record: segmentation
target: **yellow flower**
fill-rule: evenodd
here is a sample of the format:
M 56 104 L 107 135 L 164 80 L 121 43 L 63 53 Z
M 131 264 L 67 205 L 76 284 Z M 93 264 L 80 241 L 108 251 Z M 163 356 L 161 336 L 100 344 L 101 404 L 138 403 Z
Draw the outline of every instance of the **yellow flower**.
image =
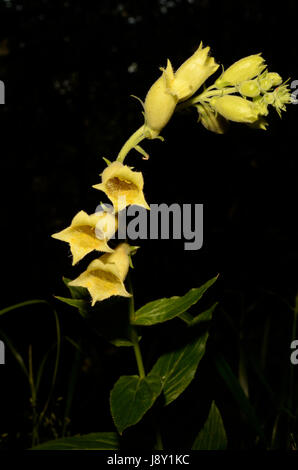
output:
M 92 186 L 96 189 L 103 191 L 109 198 L 112 202 L 116 212 L 120 211 L 129 205 L 138 205 L 150 210 L 150 208 L 146 202 L 144 197 L 143 190 L 144 183 L 142 173 L 133 171 L 131 168 L 117 161 L 113 161 L 102 173 L 102 183 Z
M 201 105 L 196 105 L 197 111 L 198 109 L 199 115 L 198 122 L 201 122 L 204 127 L 208 130 L 209 130 L 218 134 L 223 134 L 226 130 L 228 122 L 219 114 L 217 114 L 207 105 L 204 106 L 200 104 Z
M 243 58 L 236 62 L 227 69 L 214 84 L 219 88 L 222 88 L 228 85 L 235 85 L 247 80 L 249 80 L 255 77 L 261 73 L 266 67 L 263 59 L 260 54 L 255 54 Z
M 185 100 L 192 96 L 207 79 L 212 74 L 216 71 L 219 66 L 215 61 L 213 57 L 208 57 L 209 47 L 203 48 L 202 42 L 195 53 L 181 65 L 175 74 L 170 61 L 168 59 L 166 69 L 161 68 L 163 73 L 156 82 L 152 85 L 147 94 L 144 105 L 145 125 L 145 131 L 149 138 L 153 138 L 157 136 L 170 119 L 178 102 Z
M 77 278 L 69 283 L 70 286 L 78 286 L 87 288 L 92 298 L 92 307 L 97 301 L 101 301 L 115 295 L 126 297 L 132 296 L 127 291 L 124 285 L 124 281 L 129 268 L 129 262 L 130 246 L 124 243 L 117 246 L 114 252 L 110 254 L 106 254 L 91 262 L 85 271 Z
M 73 219 L 70 226 L 63 230 L 51 236 L 54 238 L 69 243 L 73 259 L 73 265 L 82 259 L 87 254 L 94 250 L 105 252 L 114 252 L 107 244 L 107 240 L 114 234 L 117 229 L 117 220 L 114 215 L 106 212 L 101 212 L 90 215 L 83 211 L 80 211 Z
M 145 132 L 147 133 L 149 138 L 154 138 L 158 136 L 160 132 L 170 119 L 174 111 L 179 98 L 172 93 L 171 92 L 171 87 L 174 80 L 174 73 L 170 61 L 168 60 L 166 69 L 162 69 L 162 74 L 156 82 L 150 88 L 146 96 L 144 104 L 145 128 Z
M 260 95 L 260 88 L 258 84 L 258 82 L 255 78 L 255 80 L 248 80 L 241 83 L 240 82 L 239 88 L 239 92 L 243 95 L 249 97 L 256 97 Z
M 226 96 L 211 99 L 210 103 L 213 108 L 220 114 L 227 119 L 231 121 L 247 123 L 251 123 L 257 120 L 260 113 L 252 102 L 243 98 L 236 96 L 226 95 Z
M 180 101 L 190 98 L 213 73 L 218 69 L 219 65 L 216 63 L 214 58 L 209 56 L 210 47 L 203 48 L 202 41 L 199 47 L 194 54 L 179 67 L 175 74 L 175 80 L 172 87 L 173 91 L 177 96 Z

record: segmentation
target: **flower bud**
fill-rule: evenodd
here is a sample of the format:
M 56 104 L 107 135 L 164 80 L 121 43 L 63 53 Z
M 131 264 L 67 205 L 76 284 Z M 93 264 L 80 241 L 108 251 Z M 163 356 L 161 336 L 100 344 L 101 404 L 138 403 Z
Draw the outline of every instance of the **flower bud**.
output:
M 267 76 L 272 82 L 272 86 L 277 86 L 281 84 L 282 83 L 282 79 L 280 75 L 278 73 L 270 72 Z
M 226 95 L 222 97 L 217 98 L 213 98 L 210 102 L 211 106 L 220 114 L 227 119 L 231 121 L 247 123 L 252 123 L 258 119 L 258 112 L 255 108 L 253 103 L 250 101 L 237 96 Z
M 147 133 L 149 138 L 153 138 L 158 136 L 160 132 L 170 119 L 174 111 L 179 98 L 172 93 L 171 92 L 171 85 L 174 80 L 174 74 L 171 63 L 168 59 L 167 67 L 163 72 L 161 76 L 150 88 L 145 99 L 144 106 L 145 126 L 145 130 Z
M 194 54 L 179 67 L 175 74 L 175 79 L 172 85 L 172 89 L 180 101 L 190 98 L 201 86 L 208 78 L 211 75 L 217 70 L 219 66 L 213 57 L 208 56 L 210 49 L 210 47 L 203 48 L 202 41 L 199 47 Z
M 241 83 L 240 82 L 239 88 L 239 92 L 243 95 L 249 97 L 256 97 L 260 94 L 260 90 L 257 80 L 248 80 Z
M 262 72 L 266 66 L 263 59 L 260 54 L 255 54 L 243 58 L 231 65 L 221 76 L 215 83 L 218 89 L 228 85 L 235 85 L 247 80 L 254 78 Z

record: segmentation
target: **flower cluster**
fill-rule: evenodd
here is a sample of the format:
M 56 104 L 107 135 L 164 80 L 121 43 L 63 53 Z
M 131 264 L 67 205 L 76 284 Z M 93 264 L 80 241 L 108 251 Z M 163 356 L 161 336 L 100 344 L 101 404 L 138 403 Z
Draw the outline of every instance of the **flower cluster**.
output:
M 196 52 L 174 72 L 171 62 L 168 59 L 166 68 L 161 68 L 162 74 L 153 84 L 147 94 L 143 104 L 145 122 L 124 144 L 115 161 L 111 162 L 107 160 L 108 165 L 101 175 L 101 182 L 92 187 L 105 193 L 114 206 L 112 211 L 103 210 L 90 215 L 81 210 L 73 219 L 70 226 L 52 236 L 69 244 L 74 265 L 94 250 L 105 253 L 90 263 L 85 271 L 74 280 L 70 282 L 70 286 L 79 286 L 87 288 L 92 298 L 92 304 L 115 295 L 129 297 L 130 293 L 125 289 L 124 282 L 130 266 L 130 256 L 134 248 L 125 243 L 121 243 L 114 250 L 108 243 L 118 229 L 117 214 L 129 205 L 138 205 L 150 210 L 143 193 L 144 182 L 142 173 L 135 171 L 123 162 L 130 149 L 135 149 L 148 159 L 148 154 L 138 145 L 143 139 L 161 138 L 160 133 L 177 109 L 195 106 L 199 114 L 199 120 L 207 129 L 219 134 L 225 133 L 227 121 L 243 122 L 265 130 L 267 124 L 263 117 L 268 115 L 268 105 L 273 106 L 280 115 L 290 101 L 290 93 L 288 87 L 277 73 L 269 72 L 260 54 L 248 56 L 236 62 L 221 74 L 214 84 L 205 89 L 198 96 L 193 96 L 211 75 L 215 73 L 219 66 L 209 54 L 211 48 L 203 47 L 202 42 Z

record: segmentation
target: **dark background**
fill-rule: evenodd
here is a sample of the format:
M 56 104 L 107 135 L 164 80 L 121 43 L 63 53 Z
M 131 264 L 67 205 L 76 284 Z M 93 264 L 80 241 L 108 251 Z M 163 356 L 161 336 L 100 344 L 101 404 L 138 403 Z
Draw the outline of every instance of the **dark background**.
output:
M 218 62 L 226 67 L 246 55 L 262 52 L 271 71 L 276 71 L 285 79 L 297 80 L 297 2 L 288 0 L 275 7 L 272 2 L 246 1 L 171 0 L 129 1 L 2 1 L 0 5 L 0 79 L 5 82 L 6 104 L 0 108 L 1 150 L 1 308 L 32 298 L 46 298 L 55 304 L 60 315 L 64 334 L 89 337 L 75 311 L 52 300 L 54 295 L 66 295 L 61 276 L 76 277 L 93 257 L 89 257 L 73 269 L 67 245 L 51 239 L 50 235 L 66 226 L 80 209 L 92 214 L 104 196 L 90 187 L 97 182 L 104 167 L 103 156 L 113 160 L 129 135 L 142 124 L 141 105 L 129 95 L 136 95 L 143 99 L 169 57 L 175 69 L 194 52 L 201 40 L 207 45 Z M 267 377 L 274 390 L 279 390 L 282 371 L 289 366 L 289 354 L 291 315 L 281 298 L 293 304 L 297 287 L 297 166 L 295 105 L 289 105 L 281 120 L 272 108 L 269 118 L 269 129 L 265 132 L 234 124 L 227 134 L 218 136 L 205 130 L 197 121 L 196 111 L 177 113 L 162 133 L 165 141 L 146 141 L 144 146 L 151 156 L 146 162 L 133 150 L 126 161 L 144 174 L 147 203 L 204 203 L 204 245 L 200 251 L 183 251 L 183 241 L 143 241 L 134 261 L 133 279 L 137 306 L 159 297 L 185 294 L 188 288 L 200 285 L 219 272 L 220 278 L 209 299 L 219 300 L 222 308 L 217 315 L 214 330 L 216 345 L 226 356 L 237 373 L 238 339 L 244 336 L 247 348 L 260 358 L 266 322 L 270 316 L 270 334 Z M 108 373 L 107 390 L 119 374 L 110 370 L 122 361 L 119 373 L 127 373 L 126 366 L 134 370 L 132 352 L 112 350 L 104 342 L 98 346 L 100 353 L 107 356 L 105 366 L 98 365 L 83 377 L 78 403 L 73 416 L 71 433 L 113 429 L 108 412 L 96 410 L 101 373 Z M 51 343 L 55 332 L 51 316 L 39 306 L 1 317 L 1 326 L 26 355 L 29 342 L 35 344 L 36 362 L 44 343 Z M 3 407 L 1 432 L 17 433 L 27 426 L 22 413 L 28 402 L 27 389 L 12 359 L 9 355 L 5 373 L 1 367 L 1 391 L 7 406 Z M 205 375 L 225 419 L 231 447 L 237 448 L 255 445 L 244 425 L 243 436 L 239 438 L 238 427 L 241 419 L 232 398 L 214 376 L 213 371 L 206 367 Z M 256 404 L 263 411 L 267 399 L 255 390 L 252 377 L 252 387 Z M 222 311 L 227 314 L 236 327 L 238 336 L 234 337 Z M 191 420 L 191 414 L 185 418 L 177 404 L 176 420 Z M 264 412 L 264 423 L 273 421 L 273 411 Z M 200 392 L 198 384 L 189 395 L 195 399 Z M 67 349 L 63 357 L 64 365 L 72 357 Z M 107 405 L 107 391 L 103 390 L 103 408 Z

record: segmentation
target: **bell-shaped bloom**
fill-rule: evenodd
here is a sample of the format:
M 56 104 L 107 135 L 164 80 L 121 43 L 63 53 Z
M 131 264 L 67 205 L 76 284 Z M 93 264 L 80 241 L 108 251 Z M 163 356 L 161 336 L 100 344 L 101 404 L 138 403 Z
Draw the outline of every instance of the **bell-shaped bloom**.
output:
M 157 136 L 170 119 L 178 102 L 183 101 L 191 97 L 207 79 L 212 74 L 218 69 L 219 65 L 215 62 L 214 58 L 209 56 L 209 47 L 203 48 L 202 42 L 195 53 L 181 65 L 175 73 L 174 72 L 170 61 L 168 59 L 166 69 L 161 68 L 162 74 L 156 82 L 150 88 L 146 96 L 144 105 L 145 127 L 145 131 L 149 138 L 153 138 Z
M 217 98 L 213 98 L 210 102 L 211 106 L 220 114 L 228 120 L 238 122 L 248 123 L 252 123 L 258 119 L 259 112 L 254 105 L 254 103 L 238 96 L 227 95 L 222 97 Z
M 266 67 L 263 59 L 260 54 L 255 54 L 243 58 L 231 65 L 220 77 L 215 83 L 218 88 L 222 88 L 229 85 L 236 85 L 244 81 L 249 80 L 259 75 Z
M 129 205 L 138 205 L 150 210 L 150 208 L 145 200 L 143 192 L 144 180 L 141 172 L 135 172 L 129 167 L 117 161 L 113 161 L 102 173 L 102 183 L 92 186 L 96 189 L 103 191 L 111 201 L 117 213 Z
M 112 296 L 117 296 L 130 297 L 131 295 L 126 289 L 124 285 L 124 281 L 129 269 L 129 263 L 130 245 L 123 243 L 116 247 L 113 253 L 108 253 L 91 262 L 85 271 L 77 278 L 69 283 L 70 286 L 77 286 L 86 288 L 90 293 L 92 300 L 92 307 L 97 301 L 101 301 Z
M 201 122 L 204 127 L 208 130 L 218 134 L 223 134 L 227 130 L 228 122 L 224 117 L 217 113 L 212 110 L 208 105 L 204 105 L 198 104 L 200 105 L 196 105 L 199 115 L 198 122 Z
M 101 212 L 90 215 L 83 211 L 80 211 L 73 219 L 70 226 L 63 230 L 51 236 L 54 238 L 69 243 L 71 252 L 73 257 L 73 265 L 82 259 L 86 255 L 94 250 L 105 252 L 114 252 L 106 243 L 110 239 L 117 229 L 117 219 L 114 215 L 107 212 Z
M 199 47 L 193 55 L 181 65 L 175 73 L 175 79 L 172 86 L 172 90 L 177 96 L 179 101 L 185 100 L 191 97 L 212 74 L 215 73 L 219 66 L 213 57 L 209 56 L 210 47 L 203 48 L 202 41 Z

